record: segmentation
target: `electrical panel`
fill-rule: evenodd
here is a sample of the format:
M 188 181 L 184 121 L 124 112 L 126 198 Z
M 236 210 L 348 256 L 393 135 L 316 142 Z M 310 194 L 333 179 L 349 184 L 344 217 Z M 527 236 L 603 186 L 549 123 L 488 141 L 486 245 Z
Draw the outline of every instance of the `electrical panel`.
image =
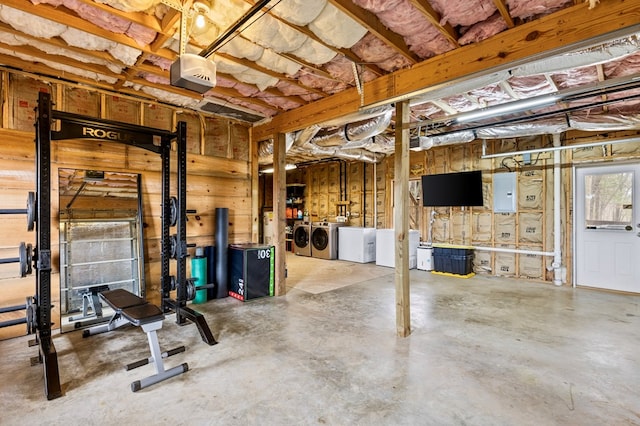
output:
M 516 212 L 516 202 L 517 198 L 516 193 L 517 177 L 515 172 L 509 173 L 496 173 L 493 177 L 493 205 L 495 213 L 509 213 Z

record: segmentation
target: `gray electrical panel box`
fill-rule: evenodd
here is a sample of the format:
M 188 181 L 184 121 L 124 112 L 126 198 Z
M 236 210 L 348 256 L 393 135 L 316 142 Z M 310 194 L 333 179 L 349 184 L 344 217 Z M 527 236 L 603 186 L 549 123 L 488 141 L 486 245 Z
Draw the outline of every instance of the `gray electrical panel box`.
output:
M 517 179 L 515 171 L 510 173 L 496 173 L 493 177 L 493 205 L 495 213 L 507 213 L 516 212 L 516 199 L 517 201 L 516 191 Z

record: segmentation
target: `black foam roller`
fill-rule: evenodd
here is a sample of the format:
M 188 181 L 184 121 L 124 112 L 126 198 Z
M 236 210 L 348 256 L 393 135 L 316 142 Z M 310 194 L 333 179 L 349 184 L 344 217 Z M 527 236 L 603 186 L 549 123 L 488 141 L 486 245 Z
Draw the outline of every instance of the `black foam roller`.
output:
M 205 256 L 207 259 L 207 284 L 216 283 L 215 246 L 205 246 L 204 250 Z M 216 298 L 216 291 L 215 287 L 208 289 L 208 299 L 210 300 Z
M 215 279 L 216 284 L 215 288 L 216 292 L 215 298 L 221 298 L 228 297 L 228 208 L 216 208 L 216 220 L 215 243 L 215 258 L 216 274 Z

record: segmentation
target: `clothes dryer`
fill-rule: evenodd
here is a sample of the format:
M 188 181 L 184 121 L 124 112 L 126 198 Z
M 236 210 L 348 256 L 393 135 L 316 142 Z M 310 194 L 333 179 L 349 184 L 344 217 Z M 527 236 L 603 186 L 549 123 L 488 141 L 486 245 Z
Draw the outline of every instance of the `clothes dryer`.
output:
M 311 231 L 311 225 L 309 222 L 297 221 L 294 223 L 293 234 L 293 250 L 296 255 L 305 256 L 312 256 Z
M 311 228 L 311 244 L 312 246 L 311 253 L 313 257 L 330 260 L 337 259 L 338 255 L 338 227 L 343 226 L 343 223 L 323 222 L 313 222 Z

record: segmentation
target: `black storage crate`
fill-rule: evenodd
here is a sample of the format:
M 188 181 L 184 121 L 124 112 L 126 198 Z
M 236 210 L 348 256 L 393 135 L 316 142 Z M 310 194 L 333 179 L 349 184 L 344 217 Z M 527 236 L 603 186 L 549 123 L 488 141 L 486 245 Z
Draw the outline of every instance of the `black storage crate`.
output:
M 451 255 L 451 273 L 461 275 L 467 275 L 473 272 L 473 254 L 464 256 Z
M 459 275 L 470 275 L 473 271 L 473 263 L 474 253 L 473 248 L 465 247 L 458 247 L 454 246 L 448 247 L 440 247 L 434 246 L 433 256 L 434 262 L 434 266 L 433 270 L 437 272 L 449 273 Z

